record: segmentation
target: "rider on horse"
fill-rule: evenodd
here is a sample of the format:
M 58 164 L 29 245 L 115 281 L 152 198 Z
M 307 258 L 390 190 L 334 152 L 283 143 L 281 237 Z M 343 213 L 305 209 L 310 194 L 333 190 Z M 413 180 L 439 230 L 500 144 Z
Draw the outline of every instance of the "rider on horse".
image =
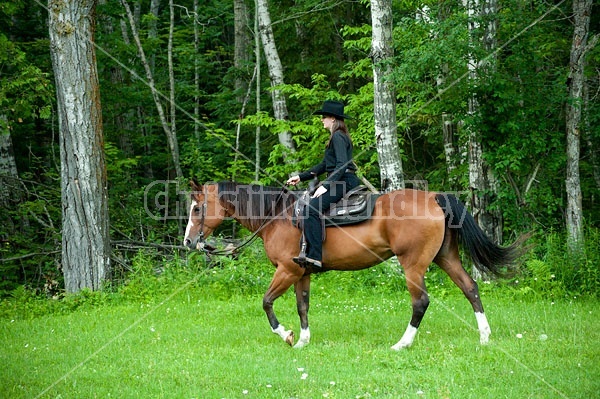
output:
M 313 115 L 322 115 L 321 121 L 324 127 L 330 131 L 330 137 L 326 146 L 323 160 L 308 171 L 299 174 L 291 177 L 287 180 L 287 184 L 295 185 L 302 181 L 309 180 L 327 172 L 327 177 L 312 195 L 308 207 L 308 214 L 304 224 L 304 233 L 307 245 L 307 252 L 306 256 L 293 257 L 294 262 L 304 266 L 322 267 L 322 245 L 323 239 L 322 214 L 333 204 L 339 201 L 346 193 L 361 183 L 355 174 L 356 166 L 353 161 L 353 150 L 352 141 L 344 120 L 349 117 L 344 114 L 344 104 L 338 101 L 326 100 L 321 109 L 314 112 Z

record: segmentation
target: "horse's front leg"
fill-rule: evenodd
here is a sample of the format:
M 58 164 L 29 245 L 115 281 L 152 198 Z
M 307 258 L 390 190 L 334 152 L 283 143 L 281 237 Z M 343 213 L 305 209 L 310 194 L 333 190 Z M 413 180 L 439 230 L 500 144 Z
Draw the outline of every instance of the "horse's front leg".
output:
M 301 348 L 310 343 L 310 332 L 308 324 L 309 299 L 310 295 L 310 275 L 308 274 L 302 277 L 295 285 L 295 289 L 298 313 L 300 320 L 301 328 L 300 337 L 294 348 Z
M 280 324 L 273 309 L 273 304 L 275 300 L 288 290 L 291 285 L 296 283 L 302 277 L 302 270 L 296 270 L 295 272 L 283 264 L 279 264 L 268 289 L 263 298 L 263 308 L 266 314 L 273 333 L 277 334 L 287 343 L 291 346 L 294 344 L 294 334 L 292 330 L 286 330 L 284 326 Z M 293 266 L 294 269 L 300 269 Z

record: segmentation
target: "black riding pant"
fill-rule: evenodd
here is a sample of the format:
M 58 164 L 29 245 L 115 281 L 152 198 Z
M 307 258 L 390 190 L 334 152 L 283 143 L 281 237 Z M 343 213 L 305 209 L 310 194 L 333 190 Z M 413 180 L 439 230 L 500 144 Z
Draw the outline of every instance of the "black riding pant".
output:
M 307 257 L 315 260 L 322 261 L 322 251 L 323 233 L 321 221 L 323 212 L 329 209 L 331 205 L 339 201 L 346 193 L 360 184 L 359 180 L 355 174 L 346 172 L 342 177 L 340 181 L 331 182 L 327 191 L 319 197 L 310 199 L 308 209 L 307 216 L 304 222 L 304 232 L 307 244 Z

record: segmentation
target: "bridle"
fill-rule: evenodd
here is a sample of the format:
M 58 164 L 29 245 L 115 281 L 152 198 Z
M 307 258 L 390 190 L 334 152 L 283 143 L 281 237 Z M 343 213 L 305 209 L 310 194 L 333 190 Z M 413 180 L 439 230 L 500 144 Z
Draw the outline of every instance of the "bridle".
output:
M 202 188 L 202 192 L 204 197 L 203 203 L 201 207 L 201 214 L 200 231 L 198 237 L 198 242 L 200 243 L 204 243 L 204 228 L 206 216 L 207 204 L 207 196 L 205 192 L 205 187 L 203 184 Z
M 200 230 L 198 236 L 198 243 L 201 244 L 200 249 L 208 255 L 215 255 L 219 256 L 224 255 L 231 255 L 252 243 L 258 236 L 262 229 L 266 224 L 269 219 L 270 215 L 265 216 L 260 226 L 254 231 L 252 235 L 241 244 L 230 249 L 219 250 L 211 246 L 207 246 L 204 239 L 204 230 L 207 208 L 207 195 L 205 192 L 205 185 L 203 185 L 202 190 L 204 198 L 201 210 L 201 215 Z M 271 209 L 283 198 L 283 194 L 288 190 L 284 187 L 283 187 L 276 199 L 274 205 Z

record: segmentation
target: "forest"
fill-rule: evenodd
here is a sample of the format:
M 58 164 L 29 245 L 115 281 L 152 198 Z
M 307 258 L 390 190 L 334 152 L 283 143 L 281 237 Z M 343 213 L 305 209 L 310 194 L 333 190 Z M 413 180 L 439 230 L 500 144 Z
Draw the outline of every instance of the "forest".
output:
M 83 196 L 83 209 L 99 201 L 99 220 L 88 234 L 110 244 L 103 254 L 112 280 L 124 278 L 137 251 L 154 250 L 164 257 L 185 256 L 181 243 L 186 221 L 190 178 L 200 182 L 228 180 L 279 186 L 295 171 L 305 170 L 319 161 L 329 136 L 313 113 L 327 99 L 344 100 L 360 178 L 381 190 L 390 189 L 390 177 L 382 177 L 389 161 L 379 150 L 378 80 L 373 75 L 383 69 L 385 85 L 392 94 L 393 116 L 384 121 L 397 147 L 392 186 L 456 192 L 471 208 L 498 244 L 511 242 L 524 233 L 533 233 L 530 257 L 549 263 L 548 248 L 555 248 L 552 268 L 561 268 L 565 284 L 590 294 L 600 286 L 599 254 L 600 238 L 600 35 L 599 3 L 588 0 L 490 0 L 482 2 L 435 0 L 366 1 L 362 0 L 201 1 L 195 0 L 77 0 L 81 17 L 70 22 L 62 17 L 63 1 L 0 0 L 0 297 L 23 285 L 50 296 L 65 290 L 66 257 L 84 244 L 87 234 L 73 235 L 72 185 L 66 184 L 68 162 L 84 162 L 105 186 Z M 382 59 L 375 50 L 374 3 L 390 5 L 383 19 L 391 26 L 390 49 Z M 75 125 L 84 111 L 77 99 L 69 109 L 69 96 L 92 96 L 92 123 Z M 97 88 L 65 72 L 70 62 L 97 80 Z M 217 235 L 229 238 L 247 234 L 229 223 Z M 86 52 L 89 63 L 75 53 L 69 61 L 68 47 Z M 86 262 L 92 252 L 82 253 L 76 262 Z M 81 32 L 78 22 L 92 33 Z M 279 65 L 272 61 L 274 47 Z

